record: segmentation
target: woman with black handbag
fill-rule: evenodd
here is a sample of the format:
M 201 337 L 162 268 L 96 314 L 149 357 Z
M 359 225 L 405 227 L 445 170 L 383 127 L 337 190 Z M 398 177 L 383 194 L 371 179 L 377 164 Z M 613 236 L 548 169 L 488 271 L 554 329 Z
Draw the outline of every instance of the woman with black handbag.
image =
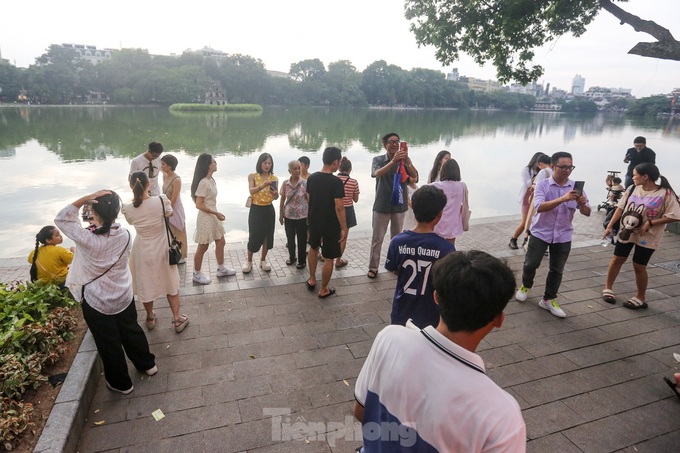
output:
M 148 330 L 154 330 L 156 323 L 156 315 L 153 309 L 154 300 L 166 295 L 173 316 L 172 323 L 176 333 L 181 333 L 190 322 L 186 314 L 180 314 L 179 275 L 177 267 L 169 263 L 169 252 L 166 222 L 166 217 L 172 214 L 172 207 L 166 196 L 150 197 L 148 193 L 149 180 L 145 172 L 135 172 L 130 177 L 130 183 L 134 196 L 133 202 L 124 204 L 122 210 L 128 223 L 135 227 L 137 234 L 133 244 L 130 264 L 133 280 L 133 290 L 135 295 L 143 304 L 146 311 L 146 325 Z
M 147 338 L 138 323 L 132 288 L 132 278 L 128 264 L 130 252 L 130 233 L 115 221 L 120 209 L 120 199 L 116 193 L 106 190 L 102 190 L 80 198 L 60 211 L 54 222 L 62 232 L 77 244 L 77 250 L 65 283 L 75 298 L 82 304 L 83 316 L 92 334 L 99 354 L 102 360 L 107 387 L 113 391 L 129 395 L 134 389 L 126 361 L 126 354 L 137 370 L 150 376 L 157 373 L 154 355 L 150 352 Z M 78 210 L 86 204 L 91 207 L 93 228 L 83 228 L 78 215 Z

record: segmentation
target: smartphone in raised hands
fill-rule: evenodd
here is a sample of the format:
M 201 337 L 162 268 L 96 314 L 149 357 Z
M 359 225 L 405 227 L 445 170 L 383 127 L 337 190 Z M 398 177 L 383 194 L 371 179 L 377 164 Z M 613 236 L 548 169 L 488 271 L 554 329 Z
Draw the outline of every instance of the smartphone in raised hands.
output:
M 579 197 L 582 196 L 584 187 L 585 181 L 575 181 L 574 188 L 575 191 L 577 192 Z

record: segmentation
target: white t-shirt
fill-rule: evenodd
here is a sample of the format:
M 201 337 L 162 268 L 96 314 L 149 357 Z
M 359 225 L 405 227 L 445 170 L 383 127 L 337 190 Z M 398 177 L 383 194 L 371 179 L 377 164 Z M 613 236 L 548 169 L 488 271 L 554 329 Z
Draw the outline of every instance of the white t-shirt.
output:
M 378 442 L 381 452 L 403 451 L 399 448 L 409 447 L 418 452 L 526 452 L 526 430 L 519 405 L 512 396 L 496 385 L 486 374 L 481 357 L 453 343 L 431 326 L 419 331 L 395 324 L 385 328 L 377 335 L 370 352 L 356 382 L 355 398 L 364 408 L 362 427 L 366 453 L 375 452 Z
M 159 157 L 150 161 L 142 154 L 132 159 L 130 166 L 129 176 L 138 171 L 143 171 L 149 177 L 150 185 L 149 190 L 151 196 L 160 196 L 160 190 L 158 182 L 158 177 L 161 173 L 160 166 L 161 161 Z

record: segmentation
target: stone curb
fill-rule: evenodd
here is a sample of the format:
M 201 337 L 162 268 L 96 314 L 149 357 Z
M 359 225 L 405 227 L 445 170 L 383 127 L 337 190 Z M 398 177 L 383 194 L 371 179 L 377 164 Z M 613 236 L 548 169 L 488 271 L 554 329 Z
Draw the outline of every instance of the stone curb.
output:
M 101 366 L 91 332 L 87 330 L 73 363 L 61 388 L 57 398 L 36 446 L 33 452 L 40 453 L 72 453 L 76 451 L 81 431 L 85 421 L 86 415 L 95 394 L 101 371 Z

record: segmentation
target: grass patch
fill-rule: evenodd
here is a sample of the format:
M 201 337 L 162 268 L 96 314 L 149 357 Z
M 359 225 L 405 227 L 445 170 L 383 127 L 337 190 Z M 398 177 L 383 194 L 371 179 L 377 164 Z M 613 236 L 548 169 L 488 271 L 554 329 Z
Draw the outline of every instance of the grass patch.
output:
M 172 104 L 169 108 L 171 111 L 188 112 L 262 112 L 263 109 L 261 105 L 255 104 L 234 104 L 218 105 L 191 103 L 180 103 L 176 104 Z

